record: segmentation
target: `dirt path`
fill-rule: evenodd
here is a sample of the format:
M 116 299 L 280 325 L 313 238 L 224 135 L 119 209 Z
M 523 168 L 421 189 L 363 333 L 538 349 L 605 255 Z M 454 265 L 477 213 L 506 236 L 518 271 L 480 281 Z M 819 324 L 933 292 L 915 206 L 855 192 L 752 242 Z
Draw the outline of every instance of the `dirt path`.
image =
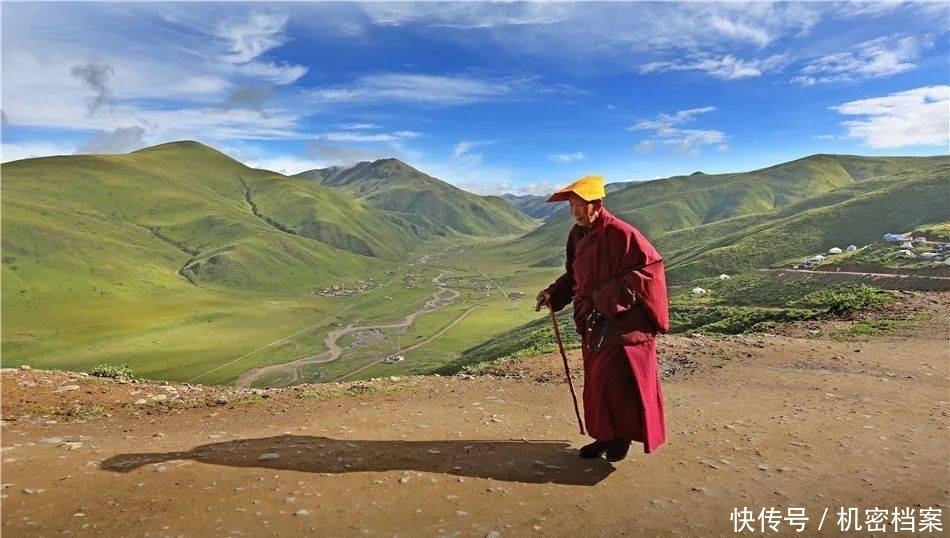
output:
M 432 280 L 440 289 L 418 310 L 395 321 L 372 325 L 362 326 L 356 326 L 352 324 L 332 330 L 323 341 L 329 351 L 319 354 L 305 357 L 289 362 L 250 369 L 240 376 L 235 382 L 235 386 L 242 388 L 249 388 L 253 382 L 269 374 L 277 372 L 290 374 L 292 378 L 291 385 L 298 384 L 302 382 L 298 369 L 304 366 L 335 361 L 342 355 L 342 350 L 337 344 L 338 339 L 353 332 L 368 330 L 400 328 L 410 326 L 417 317 L 440 309 L 455 301 L 460 296 L 459 292 L 446 287 L 441 281 L 442 277 L 451 271 L 445 270 L 440 270 L 439 274 Z M 425 342 L 430 341 L 444 332 L 445 328 Z M 470 310 L 457 317 L 456 322 L 460 321 Z
M 887 289 L 899 289 L 921 291 L 950 291 L 950 277 L 933 275 L 886 273 L 852 272 L 846 271 L 830 271 L 803 269 L 761 269 L 765 271 L 776 274 L 780 277 L 784 274 L 821 275 L 822 279 L 830 283 L 839 282 L 859 282 Z
M 919 278 L 946 281 L 950 281 L 950 277 L 939 276 L 935 275 L 927 275 L 900 273 L 882 273 L 860 272 L 838 271 L 817 270 L 807 269 L 769 269 L 769 271 L 792 272 L 815 274 L 826 274 L 841 275 L 860 276 L 883 277 L 910 278 Z
M 470 308 L 461 314 L 454 320 L 434 334 L 425 340 L 406 348 L 400 348 L 396 350 L 394 354 L 403 354 L 426 345 L 439 337 L 462 321 L 467 316 L 479 307 L 475 306 Z M 337 382 L 345 380 L 365 370 L 382 362 L 385 359 L 381 358 L 333 380 Z
M 576 450 L 588 440 L 579 436 L 559 357 L 554 354 L 508 363 L 483 376 L 415 377 L 253 392 L 229 387 L 119 383 L 73 374 L 15 370 L 2 372 L 2 535 L 14 537 L 146 537 L 263 536 L 520 538 L 610 536 L 948 536 L 950 418 L 950 294 L 912 294 L 889 313 L 907 321 L 881 336 L 844 337 L 851 321 L 787 326 L 783 333 L 701 338 L 666 336 L 659 341 L 662 358 L 683 367 L 664 382 L 668 442 L 651 456 L 636 452 L 619 464 L 579 459 Z M 852 513 L 863 532 L 843 532 L 840 513 Z M 758 527 L 771 510 L 779 516 L 776 532 Z M 799 533 L 789 519 L 801 510 L 808 519 Z M 579 355 L 571 350 L 569 359 L 581 385 Z M 735 533 L 740 521 L 750 521 L 755 530 Z M 896 509 L 903 529 L 897 532 L 891 520 Z M 937 518 L 940 530 L 920 526 Z M 879 524 L 874 511 L 889 514 Z
M 477 273 L 488 280 L 499 292 L 503 297 L 508 297 L 508 293 L 495 281 L 487 274 L 478 269 L 472 261 L 468 255 L 467 251 L 463 250 L 462 249 L 461 253 L 467 262 L 471 267 Z

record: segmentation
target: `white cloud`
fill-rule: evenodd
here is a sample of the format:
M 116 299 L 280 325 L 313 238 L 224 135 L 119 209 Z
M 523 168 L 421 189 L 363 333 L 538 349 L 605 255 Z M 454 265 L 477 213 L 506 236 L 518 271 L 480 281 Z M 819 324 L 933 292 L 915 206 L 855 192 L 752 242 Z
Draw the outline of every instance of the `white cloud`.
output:
M 348 130 L 356 130 L 377 129 L 381 127 L 377 124 L 369 123 L 351 123 L 342 125 L 341 128 Z
M 346 87 L 325 88 L 312 90 L 310 94 L 315 101 L 324 103 L 343 102 L 402 102 L 431 103 L 447 105 L 457 105 L 489 101 L 514 94 L 522 88 L 524 81 L 501 80 L 483 80 L 465 76 L 445 76 L 394 73 L 368 76 L 359 79 L 353 85 Z
M 392 132 L 368 132 L 379 127 L 371 124 L 348 124 L 349 130 L 328 132 L 307 135 L 309 139 L 306 146 L 306 155 L 332 165 L 350 166 L 362 161 L 370 161 L 382 158 L 395 157 L 402 158 L 411 153 L 405 149 L 404 143 L 408 140 L 423 136 L 423 134 L 415 131 L 404 130 Z
M 231 85 L 223 76 L 199 74 L 188 76 L 180 82 L 174 84 L 169 88 L 169 92 L 175 95 L 190 95 L 192 94 L 206 96 L 212 95 L 217 96 L 224 94 Z
M 739 21 L 730 19 L 720 15 L 715 15 L 711 21 L 711 25 L 723 35 L 739 41 L 746 41 L 754 43 L 760 46 L 764 46 L 771 42 L 772 38 L 761 24 L 757 24 L 747 21 Z
M 675 146 L 678 150 L 686 152 L 696 150 L 701 146 L 719 144 L 725 140 L 725 135 L 721 131 L 711 130 L 699 130 L 675 129 L 663 135 L 661 141 L 662 143 Z
M 88 140 L 77 149 L 77 153 L 103 153 L 116 154 L 125 153 L 139 149 L 146 145 L 143 140 L 143 136 L 145 132 L 143 128 L 137 126 L 129 128 L 118 128 L 111 132 L 99 131 L 95 132 Z
M 286 41 L 287 15 L 234 14 L 235 5 L 224 5 L 209 12 L 178 9 L 175 4 L 130 4 L 124 9 L 112 9 L 119 4 L 91 3 L 55 7 L 50 4 L 32 3 L 4 7 L 3 108 L 12 120 L 10 128 L 26 127 L 110 134 L 122 129 L 143 129 L 142 140 L 153 143 L 184 138 L 206 140 L 299 137 L 302 117 L 313 112 L 294 101 L 294 89 L 282 94 L 274 88 L 294 83 L 307 71 L 305 67 L 260 57 Z M 150 36 L 149 46 L 139 46 L 142 34 Z M 212 20 L 227 20 L 215 27 Z
M 671 129 L 676 125 L 693 121 L 697 115 L 715 111 L 715 107 L 709 106 L 698 108 L 681 110 L 672 115 L 660 114 L 658 118 L 654 120 L 640 120 L 627 130 L 655 130 L 659 132 L 667 131 Z
M 22 159 L 63 155 L 69 155 L 75 153 L 76 146 L 68 143 L 56 142 L 16 143 L 8 143 L 4 142 L 0 148 L 0 161 L 5 163 Z
M 747 43 L 761 47 L 784 35 L 795 35 L 806 31 L 820 20 L 821 7 L 798 3 L 734 2 L 702 2 L 694 3 L 672 2 L 579 2 L 571 3 L 549 2 L 485 3 L 479 2 L 439 3 L 417 2 L 412 3 L 374 2 L 360 5 L 375 25 L 419 25 L 431 27 L 504 29 L 508 31 L 487 33 L 486 37 L 503 43 L 512 49 L 581 55 L 634 50 L 696 50 L 720 43 Z M 590 28 L 599 28 L 596 38 L 592 38 Z
M 284 14 L 253 12 L 246 18 L 236 19 L 220 22 L 215 30 L 215 35 L 227 43 L 229 52 L 223 59 L 229 62 L 238 63 L 247 63 L 268 51 L 283 45 L 287 41 L 284 34 L 289 15 Z
M 892 12 L 901 7 L 904 2 L 898 1 L 880 1 L 853 0 L 846 2 L 841 2 L 835 7 L 838 14 L 845 18 L 854 18 L 862 16 L 870 16 L 875 17 Z
M 458 157 L 467 153 L 468 153 L 472 146 L 472 142 L 463 142 L 458 143 L 453 149 L 453 157 Z
M 285 155 L 280 156 L 262 157 L 253 158 L 241 161 L 246 165 L 253 168 L 258 168 L 268 170 L 286 175 L 293 175 L 310 170 L 329 167 L 329 165 L 322 161 Z
M 872 148 L 896 148 L 919 145 L 926 146 L 941 146 L 946 150 L 950 141 L 950 86 L 927 86 L 879 97 L 851 101 L 831 108 L 841 114 L 849 116 L 857 116 L 862 118 L 843 122 L 847 129 L 849 137 L 858 139 Z
M 576 153 L 562 154 L 556 154 L 550 156 L 551 160 L 560 163 L 569 163 L 577 161 L 582 161 L 587 159 L 587 156 L 582 152 L 574 152 Z
M 269 62 L 251 62 L 236 66 L 235 71 L 240 74 L 245 76 L 270 82 L 277 85 L 288 85 L 294 83 L 308 71 L 306 67 L 295 65 L 284 64 L 280 65 Z
M 761 54 L 764 49 L 777 47 L 808 34 L 824 15 L 835 11 L 821 2 L 750 2 L 507 2 L 497 3 L 465 2 L 453 3 L 417 2 L 411 3 L 377 2 L 360 5 L 374 24 L 406 26 L 416 31 L 469 45 L 473 32 L 450 31 L 445 28 L 484 29 L 477 37 L 512 54 L 532 56 L 584 71 L 597 64 L 615 71 L 619 66 L 628 65 L 643 72 L 675 71 L 693 71 L 725 80 L 760 77 L 783 67 L 775 59 L 784 57 L 783 53 Z
M 747 78 L 756 78 L 782 67 L 783 55 L 774 55 L 762 60 L 743 60 L 730 55 L 715 59 L 707 54 L 698 54 L 680 61 L 670 62 L 654 62 L 642 65 L 639 70 L 643 74 L 672 71 L 698 71 L 723 80 L 733 80 Z
M 658 118 L 651 120 L 641 120 L 627 129 L 633 131 L 652 131 L 651 136 L 637 144 L 634 149 L 637 153 L 645 153 L 653 150 L 657 144 L 672 146 L 678 151 L 692 155 L 698 155 L 701 147 L 711 145 L 717 145 L 717 149 L 724 151 L 728 146 L 723 143 L 726 139 L 726 135 L 722 131 L 712 130 L 684 129 L 678 126 L 687 123 L 693 122 L 698 115 L 714 111 L 715 107 L 709 107 L 681 110 L 672 115 L 660 114 Z
M 453 157 L 456 158 L 468 155 L 472 155 L 471 150 L 474 148 L 481 146 L 491 145 L 495 143 L 494 141 L 462 141 L 453 146 Z M 481 159 L 481 154 L 477 156 Z
M 543 196 L 548 196 L 563 185 L 546 182 L 515 183 L 504 176 L 498 176 L 494 179 L 485 179 L 493 177 L 491 174 L 477 178 L 464 180 L 456 184 L 459 188 L 480 195 L 495 195 L 499 196 L 505 194 Z
M 399 131 L 391 133 L 368 133 L 344 131 L 345 132 L 330 132 L 314 135 L 313 136 L 318 139 L 335 142 L 361 143 L 384 142 L 391 142 L 403 139 L 414 138 L 421 136 L 421 133 L 410 131 Z
M 133 112 L 141 118 L 143 126 L 156 137 L 173 140 L 192 138 L 197 135 L 202 139 L 210 138 L 219 140 L 238 139 L 270 139 L 274 140 L 291 139 L 299 139 L 307 136 L 299 129 L 298 122 L 299 118 L 294 112 L 280 109 L 233 109 L 205 108 L 199 109 L 156 110 L 137 110 Z M 121 114 L 113 121 L 117 122 L 127 114 Z
M 435 27 L 476 28 L 493 28 L 511 26 L 548 25 L 564 21 L 573 11 L 572 6 L 563 4 L 539 2 L 515 3 L 498 3 L 486 4 L 475 2 L 452 2 L 440 3 L 436 6 L 423 2 L 371 2 L 360 6 L 375 25 L 396 26 L 421 22 Z
M 916 60 L 920 54 L 921 49 L 933 47 L 933 42 L 930 38 L 902 37 L 891 37 L 872 40 L 856 45 L 853 51 L 826 55 L 813 61 L 800 70 L 800 74 L 791 80 L 806 87 L 823 83 L 846 82 L 893 75 L 914 69 Z

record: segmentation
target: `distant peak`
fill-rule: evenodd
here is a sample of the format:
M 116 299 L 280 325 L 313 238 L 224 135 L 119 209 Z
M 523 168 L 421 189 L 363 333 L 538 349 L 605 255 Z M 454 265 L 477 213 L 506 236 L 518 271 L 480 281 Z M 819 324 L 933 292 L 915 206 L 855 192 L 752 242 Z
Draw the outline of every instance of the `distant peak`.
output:
M 176 141 L 159 144 L 137 150 L 132 153 L 145 152 L 152 150 L 171 149 L 175 148 L 188 149 L 203 149 L 214 150 L 214 148 L 193 140 L 184 140 L 180 141 Z
M 702 175 L 706 175 L 706 174 L 700 171 L 696 171 L 693 173 L 689 175 L 693 176 Z
M 363 162 L 355 166 L 354 169 L 360 170 L 373 176 L 381 179 L 391 176 L 408 172 L 418 174 L 422 174 L 409 165 L 395 158 L 386 158 L 370 162 Z
M 234 160 L 234 159 L 221 151 L 215 148 L 199 142 L 191 140 L 183 140 L 164 143 L 144 148 L 131 152 L 133 154 L 166 152 L 170 151 L 175 152 L 198 152 L 206 154 L 212 154 Z

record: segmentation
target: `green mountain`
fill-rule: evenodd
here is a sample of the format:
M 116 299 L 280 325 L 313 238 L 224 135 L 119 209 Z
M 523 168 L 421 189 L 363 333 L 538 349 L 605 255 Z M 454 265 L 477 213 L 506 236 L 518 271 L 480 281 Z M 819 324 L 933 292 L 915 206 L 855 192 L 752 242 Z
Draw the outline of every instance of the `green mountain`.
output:
M 383 159 L 372 162 L 362 162 L 348 169 L 331 168 L 305 172 L 293 177 L 314 181 L 319 178 L 322 184 L 343 191 L 393 215 L 394 220 L 417 235 L 437 234 L 446 235 L 453 232 L 472 235 L 507 234 L 519 232 L 532 225 L 533 221 L 499 196 L 479 196 L 465 191 L 423 173 L 396 159 Z
M 462 299 L 456 308 L 425 315 L 410 330 L 418 338 L 446 330 L 427 358 L 434 365 L 483 337 L 494 335 L 525 317 L 517 294 L 532 293 L 557 273 L 571 220 L 563 214 L 514 241 L 499 242 L 496 235 L 523 230 L 536 223 L 499 197 L 482 197 L 460 191 L 394 160 L 313 171 L 293 177 L 248 167 L 196 142 L 178 142 L 122 155 L 78 155 L 24 160 L 3 164 L 0 188 L 2 347 L 3 364 L 88 370 L 97 364 L 130 362 L 138 374 L 159 378 L 228 383 L 249 368 L 323 352 L 323 336 L 333 327 L 366 317 L 384 322 L 413 310 L 433 290 L 416 284 L 450 269 Z M 876 158 L 822 155 L 743 174 L 695 175 L 634 184 L 608 194 L 607 206 L 645 231 L 666 257 L 673 283 L 792 260 L 839 246 L 877 241 L 883 233 L 908 230 L 925 224 L 950 221 L 947 205 L 950 157 Z M 375 280 L 372 291 L 348 298 L 311 296 L 311 291 L 359 280 Z M 407 251 L 438 251 L 443 255 L 426 270 L 407 268 Z M 504 288 L 504 299 L 484 290 L 483 277 Z M 436 234 L 455 236 L 451 242 L 422 242 L 418 238 Z
M 567 204 L 557 203 L 549 203 L 546 201 L 549 195 L 542 196 L 532 195 L 518 195 L 507 193 L 502 195 L 506 200 L 528 216 L 537 219 L 548 220 L 557 215 L 563 214 L 567 212 L 568 208 Z M 631 185 L 633 182 L 618 182 L 605 184 L 605 189 L 608 194 L 625 188 Z
M 606 204 L 610 210 L 643 231 L 656 245 L 667 260 L 671 278 L 677 281 L 764 266 L 793 257 L 813 254 L 841 244 L 863 244 L 877 239 L 888 230 L 909 229 L 921 224 L 947 220 L 947 194 L 950 190 L 950 156 L 922 157 L 866 157 L 842 155 L 817 155 L 751 172 L 728 174 L 694 174 L 635 184 L 607 195 Z M 557 266 L 563 264 L 563 247 L 573 221 L 569 214 L 554 218 L 514 242 L 496 247 L 497 252 L 531 266 Z
M 556 215 L 559 215 L 567 211 L 567 205 L 558 203 L 547 203 L 547 196 L 525 195 L 516 195 L 508 193 L 501 196 L 517 208 L 523 213 L 528 216 L 536 219 L 547 220 Z
M 322 185 L 301 182 L 269 171 L 252 169 L 208 147 L 194 142 L 177 142 L 121 155 L 80 155 L 21 160 L 3 165 L 3 258 L 33 265 L 38 272 L 22 276 L 38 287 L 55 280 L 37 275 L 87 269 L 91 275 L 130 274 L 149 268 L 165 273 L 170 269 L 193 284 L 219 288 L 266 289 L 315 284 L 349 276 L 379 263 L 375 258 L 398 260 L 412 238 L 382 211 Z
M 514 213 L 518 224 L 531 222 L 498 198 L 443 196 L 445 205 L 474 203 L 486 216 L 467 229 L 438 221 L 439 215 L 396 214 L 340 189 L 321 185 L 323 178 L 291 177 L 246 166 L 213 149 L 195 142 L 176 142 L 121 155 L 76 155 L 22 160 L 2 164 L 2 245 L 2 295 L 2 355 L 5 363 L 87 370 L 100 363 L 128 361 L 143 375 L 182 380 L 200 374 L 205 382 L 225 382 L 262 360 L 295 356 L 298 344 L 308 353 L 322 345 L 321 332 L 306 333 L 314 342 L 286 342 L 276 351 L 237 360 L 249 351 L 310 326 L 335 319 L 342 307 L 339 302 L 311 296 L 328 287 L 387 276 L 388 294 L 418 301 L 425 291 L 406 289 L 391 274 L 431 230 L 524 230 L 514 225 L 491 226 L 497 214 Z

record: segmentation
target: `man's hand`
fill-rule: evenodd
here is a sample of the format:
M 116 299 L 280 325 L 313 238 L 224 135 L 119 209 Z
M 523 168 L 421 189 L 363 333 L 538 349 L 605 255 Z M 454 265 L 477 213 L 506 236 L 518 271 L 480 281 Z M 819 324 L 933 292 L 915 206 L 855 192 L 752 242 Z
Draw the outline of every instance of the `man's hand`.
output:
M 551 306 L 551 294 L 545 290 L 541 290 L 538 294 L 536 299 L 537 303 L 534 311 L 540 311 L 542 306 L 550 308 Z

